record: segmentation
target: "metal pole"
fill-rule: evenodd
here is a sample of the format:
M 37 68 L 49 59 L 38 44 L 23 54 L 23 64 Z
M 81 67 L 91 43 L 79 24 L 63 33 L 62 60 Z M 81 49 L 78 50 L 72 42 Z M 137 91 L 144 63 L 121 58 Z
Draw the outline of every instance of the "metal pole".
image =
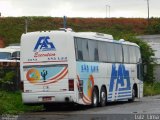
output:
M 149 9 L 150 11 L 149 6 L 149 0 L 147 0 L 147 4 L 148 10 L 148 26 L 149 24 Z
M 109 17 L 110 17 L 110 5 L 106 5 L 106 18 Z M 108 11 L 109 14 L 107 14 Z M 108 15 L 108 16 L 107 17 L 107 15 Z
M 110 17 L 110 6 L 108 4 L 109 10 L 109 19 Z
M 107 9 L 108 5 L 106 5 L 106 19 L 107 17 Z

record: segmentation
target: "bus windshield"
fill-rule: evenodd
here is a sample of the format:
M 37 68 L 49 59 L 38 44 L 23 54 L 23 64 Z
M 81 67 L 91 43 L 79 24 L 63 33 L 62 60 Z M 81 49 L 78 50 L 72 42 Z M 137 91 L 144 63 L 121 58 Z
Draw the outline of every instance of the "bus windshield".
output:
M 0 59 L 4 59 L 9 60 L 11 59 L 11 53 L 7 52 L 0 52 Z

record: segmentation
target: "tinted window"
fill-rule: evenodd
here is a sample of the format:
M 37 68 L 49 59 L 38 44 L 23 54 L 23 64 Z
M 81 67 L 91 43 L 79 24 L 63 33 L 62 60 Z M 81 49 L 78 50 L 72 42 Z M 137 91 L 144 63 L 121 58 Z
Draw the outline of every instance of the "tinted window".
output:
M 88 42 L 89 46 L 89 53 L 90 61 L 98 61 L 99 60 L 98 51 L 98 42 L 97 41 L 93 41 L 89 40 Z
M 135 49 L 136 49 L 136 61 L 137 63 L 140 62 L 141 55 L 140 54 L 140 50 L 137 46 Z
M 88 40 L 84 39 L 82 39 L 82 50 L 83 56 L 83 60 L 87 60 L 88 62 L 89 58 L 88 45 Z
M 109 62 L 123 62 L 123 58 L 125 63 L 135 63 L 140 57 L 140 53 L 138 51 L 140 50 L 133 46 L 131 46 L 123 45 L 123 48 L 121 44 L 112 43 L 108 42 L 96 41 L 83 38 L 76 38 L 75 41 L 76 50 L 76 54 L 77 60 L 92 61 Z M 139 53 L 139 54 L 135 54 L 138 53 Z M 124 59 L 123 57 L 124 55 Z M 122 51 L 123 50 L 123 53 Z
M 17 52 L 13 52 L 12 55 L 12 59 L 19 59 L 20 57 L 20 51 L 15 51 Z
M 4 59 L 9 60 L 11 59 L 11 53 L 7 52 L 0 52 L 0 59 Z
M 122 62 L 123 58 L 122 60 L 122 48 L 120 44 L 115 44 L 115 54 L 116 62 Z
M 83 60 L 82 46 L 82 41 L 80 39 L 76 38 L 76 43 L 75 41 L 76 45 L 75 44 L 76 48 L 76 56 L 77 60 Z
M 107 46 L 105 42 L 98 42 L 98 48 L 99 56 L 99 60 L 102 62 L 107 62 Z
M 111 43 L 108 43 L 106 44 L 107 48 L 106 50 L 107 54 L 107 61 L 110 62 L 115 62 L 115 44 Z
M 131 63 L 136 63 L 136 51 L 134 46 L 130 46 L 129 49 L 129 54 L 130 58 L 129 56 L 130 62 Z
M 123 45 L 123 51 L 124 61 L 125 63 L 129 63 L 130 62 L 129 59 L 129 50 L 127 45 Z

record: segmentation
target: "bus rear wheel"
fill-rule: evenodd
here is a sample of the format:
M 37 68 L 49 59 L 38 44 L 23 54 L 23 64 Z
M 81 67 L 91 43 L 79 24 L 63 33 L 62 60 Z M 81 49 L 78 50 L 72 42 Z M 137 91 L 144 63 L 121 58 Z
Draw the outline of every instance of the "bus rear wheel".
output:
M 100 106 L 102 107 L 106 105 L 107 99 L 107 95 L 105 87 L 102 87 L 100 94 Z
M 92 107 L 97 107 L 99 102 L 99 100 L 98 97 L 99 99 L 98 94 L 98 90 L 94 87 L 92 94 Z

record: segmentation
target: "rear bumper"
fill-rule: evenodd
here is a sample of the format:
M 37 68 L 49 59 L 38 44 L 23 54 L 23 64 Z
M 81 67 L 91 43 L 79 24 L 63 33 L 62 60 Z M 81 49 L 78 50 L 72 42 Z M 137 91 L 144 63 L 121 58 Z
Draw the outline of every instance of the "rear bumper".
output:
M 72 102 L 76 102 L 77 100 L 76 101 L 76 96 L 74 92 L 70 93 L 72 92 L 64 92 L 66 93 L 62 92 L 64 93 L 58 92 L 39 92 L 35 93 L 22 93 L 22 99 L 24 104 L 32 104 L 47 103 L 61 103 Z M 49 98 L 48 100 L 44 100 L 44 98 Z

